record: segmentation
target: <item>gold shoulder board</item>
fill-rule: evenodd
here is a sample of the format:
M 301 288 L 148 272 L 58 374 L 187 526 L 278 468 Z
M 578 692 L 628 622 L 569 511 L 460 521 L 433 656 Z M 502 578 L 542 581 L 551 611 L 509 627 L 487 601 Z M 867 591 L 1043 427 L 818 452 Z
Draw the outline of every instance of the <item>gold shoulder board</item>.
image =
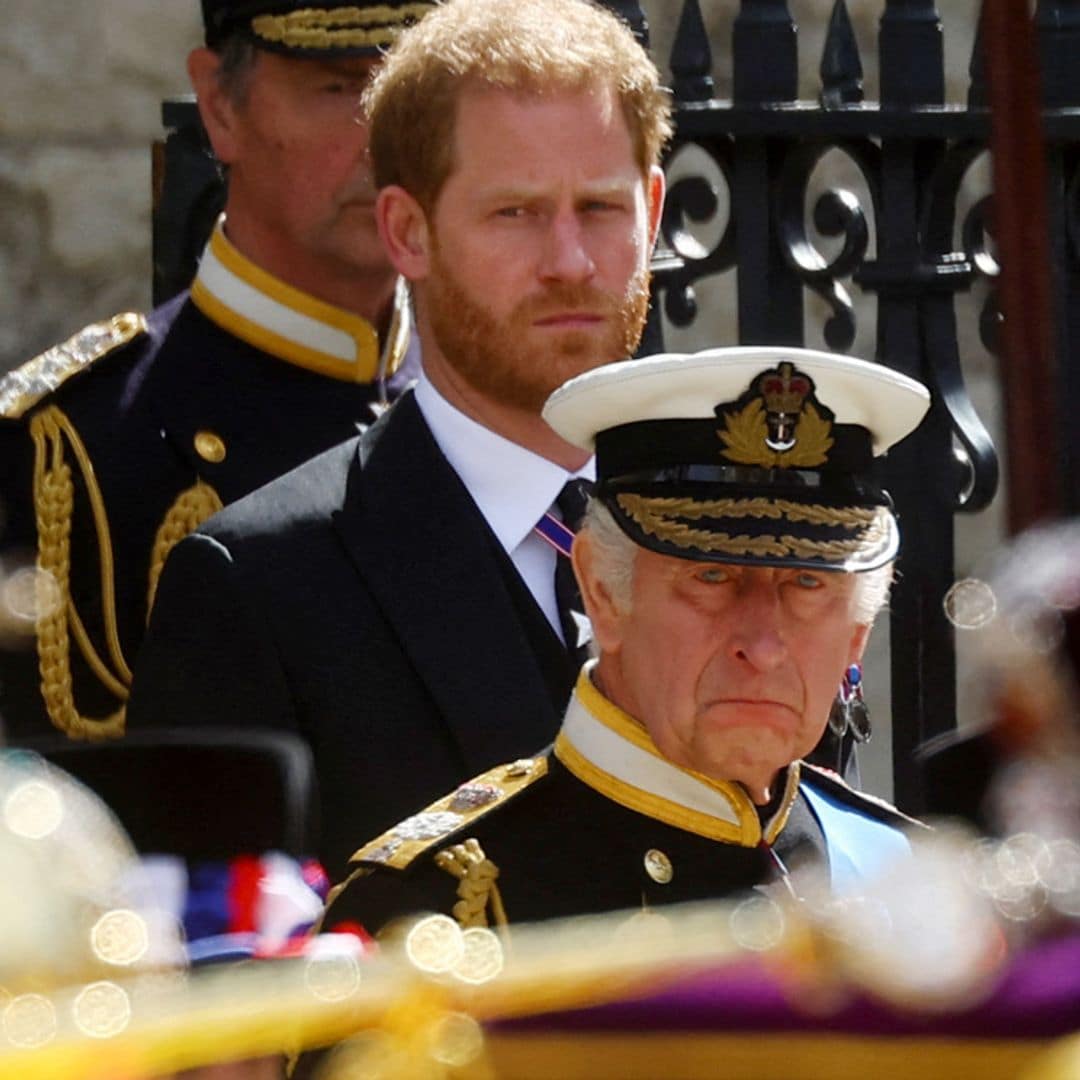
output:
M 409 817 L 358 850 L 350 861 L 356 863 L 404 869 L 421 854 L 464 827 L 471 824 L 546 775 L 548 764 L 546 756 L 523 759 L 498 766 L 463 784 L 419 813 Z
M 25 364 L 0 378 L 0 417 L 16 420 L 73 376 L 88 368 L 91 364 L 148 331 L 146 321 L 142 314 L 128 312 L 117 315 L 106 321 L 93 324 L 80 331 L 65 342 L 47 350 Z

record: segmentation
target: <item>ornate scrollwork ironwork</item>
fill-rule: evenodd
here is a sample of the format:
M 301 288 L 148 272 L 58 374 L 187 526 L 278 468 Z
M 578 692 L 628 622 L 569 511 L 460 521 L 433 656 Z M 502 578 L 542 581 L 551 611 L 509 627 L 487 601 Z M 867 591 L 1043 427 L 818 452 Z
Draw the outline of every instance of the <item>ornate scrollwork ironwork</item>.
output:
M 703 244 L 692 227 L 692 223 L 702 224 L 713 221 L 721 211 L 718 187 L 700 172 L 675 180 L 668 190 L 661 223 L 662 240 L 677 258 L 657 283 L 664 293 L 664 311 L 673 324 L 682 328 L 690 325 L 698 314 L 694 286 L 695 281 L 731 268 L 735 261 L 734 216 L 730 212 L 719 239 L 711 249 Z M 671 161 L 682 150 L 694 147 L 704 153 L 716 174 L 717 181 L 723 181 L 730 193 L 732 140 L 722 138 L 706 141 L 683 142 L 673 151 Z
M 961 188 L 972 165 L 986 148 L 975 142 L 962 142 L 946 148 L 930 179 L 920 231 L 926 265 L 936 270 L 936 281 L 929 287 L 922 307 L 925 377 L 939 395 L 960 448 L 955 453 L 957 468 L 952 494 L 955 510 L 971 514 L 988 506 L 998 487 L 999 463 L 995 447 L 969 396 L 960 361 L 956 323 L 955 294 L 959 289 L 968 289 L 977 271 L 993 277 L 997 268 L 987 244 L 988 197 L 978 200 L 964 218 L 960 229 L 963 251 L 953 252 L 953 236 Z M 997 308 L 992 291 L 980 313 L 980 339 L 992 350 L 988 337 L 987 312 Z
M 826 343 L 835 351 L 848 351 L 854 343 L 856 324 L 852 298 L 839 279 L 850 275 L 865 258 L 870 240 L 867 219 L 857 197 L 849 190 L 834 187 L 820 194 L 814 203 L 812 221 L 819 235 L 843 238 L 840 251 L 828 258 L 813 239 L 808 228 L 805 206 L 813 175 L 822 158 L 831 151 L 840 150 L 854 162 L 866 179 L 873 196 L 878 168 L 878 150 L 871 142 L 835 142 L 813 141 L 796 145 L 785 161 L 779 179 L 775 211 L 784 258 L 807 288 L 823 298 L 832 311 L 823 328 Z
M 970 208 L 961 225 L 962 250 L 967 254 L 978 275 L 992 280 L 997 278 L 1000 268 L 995 255 L 990 247 L 992 210 L 992 196 L 986 195 Z M 980 341 L 989 352 L 997 354 L 1001 313 L 996 290 L 990 289 L 980 307 L 978 322 Z

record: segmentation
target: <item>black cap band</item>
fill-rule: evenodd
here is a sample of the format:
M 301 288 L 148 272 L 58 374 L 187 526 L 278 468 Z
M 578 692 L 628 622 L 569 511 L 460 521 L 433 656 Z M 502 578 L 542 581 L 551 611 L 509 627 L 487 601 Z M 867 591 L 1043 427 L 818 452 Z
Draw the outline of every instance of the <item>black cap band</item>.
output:
M 711 461 L 724 465 L 724 444 L 719 437 L 717 421 L 708 419 L 690 420 L 640 420 L 596 433 L 596 447 L 598 476 L 612 477 L 655 468 L 705 464 Z M 851 476 L 874 471 L 871 433 L 861 426 L 833 424 L 831 430 L 833 444 L 826 460 L 812 471 L 824 475 Z M 759 474 L 770 474 L 778 484 L 783 482 L 783 473 L 798 471 L 790 468 L 766 468 L 751 466 Z

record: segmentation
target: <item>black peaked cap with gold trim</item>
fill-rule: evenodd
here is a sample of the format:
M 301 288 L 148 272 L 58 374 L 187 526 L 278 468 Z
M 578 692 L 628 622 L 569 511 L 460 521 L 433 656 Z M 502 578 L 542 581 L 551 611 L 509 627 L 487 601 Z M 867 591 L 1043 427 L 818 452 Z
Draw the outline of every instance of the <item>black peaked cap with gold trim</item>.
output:
M 435 0 L 386 0 L 345 3 L 323 2 L 316 5 L 285 0 L 201 0 L 207 45 L 216 49 L 234 34 L 243 35 L 259 47 L 296 56 L 318 57 L 366 55 L 375 56 L 392 44 L 401 30 L 416 22 L 436 6 Z
M 922 384 L 879 364 L 807 349 L 762 346 L 715 349 L 687 355 L 660 355 L 603 367 L 571 380 L 547 399 L 545 421 L 568 442 L 597 452 L 597 495 L 636 544 L 663 554 L 694 560 L 855 571 L 875 569 L 895 558 L 899 544 L 897 521 L 878 474 L 882 454 L 916 428 L 929 407 L 930 395 Z

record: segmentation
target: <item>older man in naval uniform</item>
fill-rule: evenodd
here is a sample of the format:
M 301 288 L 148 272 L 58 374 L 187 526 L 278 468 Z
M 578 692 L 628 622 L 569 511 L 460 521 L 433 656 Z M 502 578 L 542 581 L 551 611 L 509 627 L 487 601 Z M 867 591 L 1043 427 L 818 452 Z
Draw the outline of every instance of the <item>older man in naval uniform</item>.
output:
M 877 364 L 808 350 L 760 347 L 648 358 L 583 374 L 551 396 L 544 417 L 564 439 L 597 452 L 597 490 L 572 556 L 600 656 L 584 665 L 554 745 L 483 773 L 369 842 L 353 858 L 354 872 L 327 907 L 331 920 L 357 919 L 373 934 L 399 917 L 430 911 L 454 917 L 464 928 L 721 897 L 773 881 L 799 890 L 799 872 L 814 869 L 842 893 L 909 848 L 903 830 L 911 820 L 805 761 L 834 712 L 856 708 L 861 657 L 875 614 L 886 598 L 899 537 L 890 501 L 878 482 L 876 457 L 916 427 L 930 402 L 924 386 Z
M 206 132 L 229 178 L 226 208 L 204 252 L 192 288 L 145 317 L 131 312 L 86 329 L 0 380 L 0 704 L 8 736 L 40 735 L 57 729 L 79 739 L 122 734 L 134 655 L 141 641 L 164 559 L 177 541 L 217 510 L 367 425 L 417 372 L 419 348 L 411 346 L 407 296 L 377 237 L 367 127 L 358 103 L 383 47 L 434 6 L 429 0 L 393 0 L 305 3 L 282 0 L 202 0 L 207 45 L 192 52 L 187 63 Z

